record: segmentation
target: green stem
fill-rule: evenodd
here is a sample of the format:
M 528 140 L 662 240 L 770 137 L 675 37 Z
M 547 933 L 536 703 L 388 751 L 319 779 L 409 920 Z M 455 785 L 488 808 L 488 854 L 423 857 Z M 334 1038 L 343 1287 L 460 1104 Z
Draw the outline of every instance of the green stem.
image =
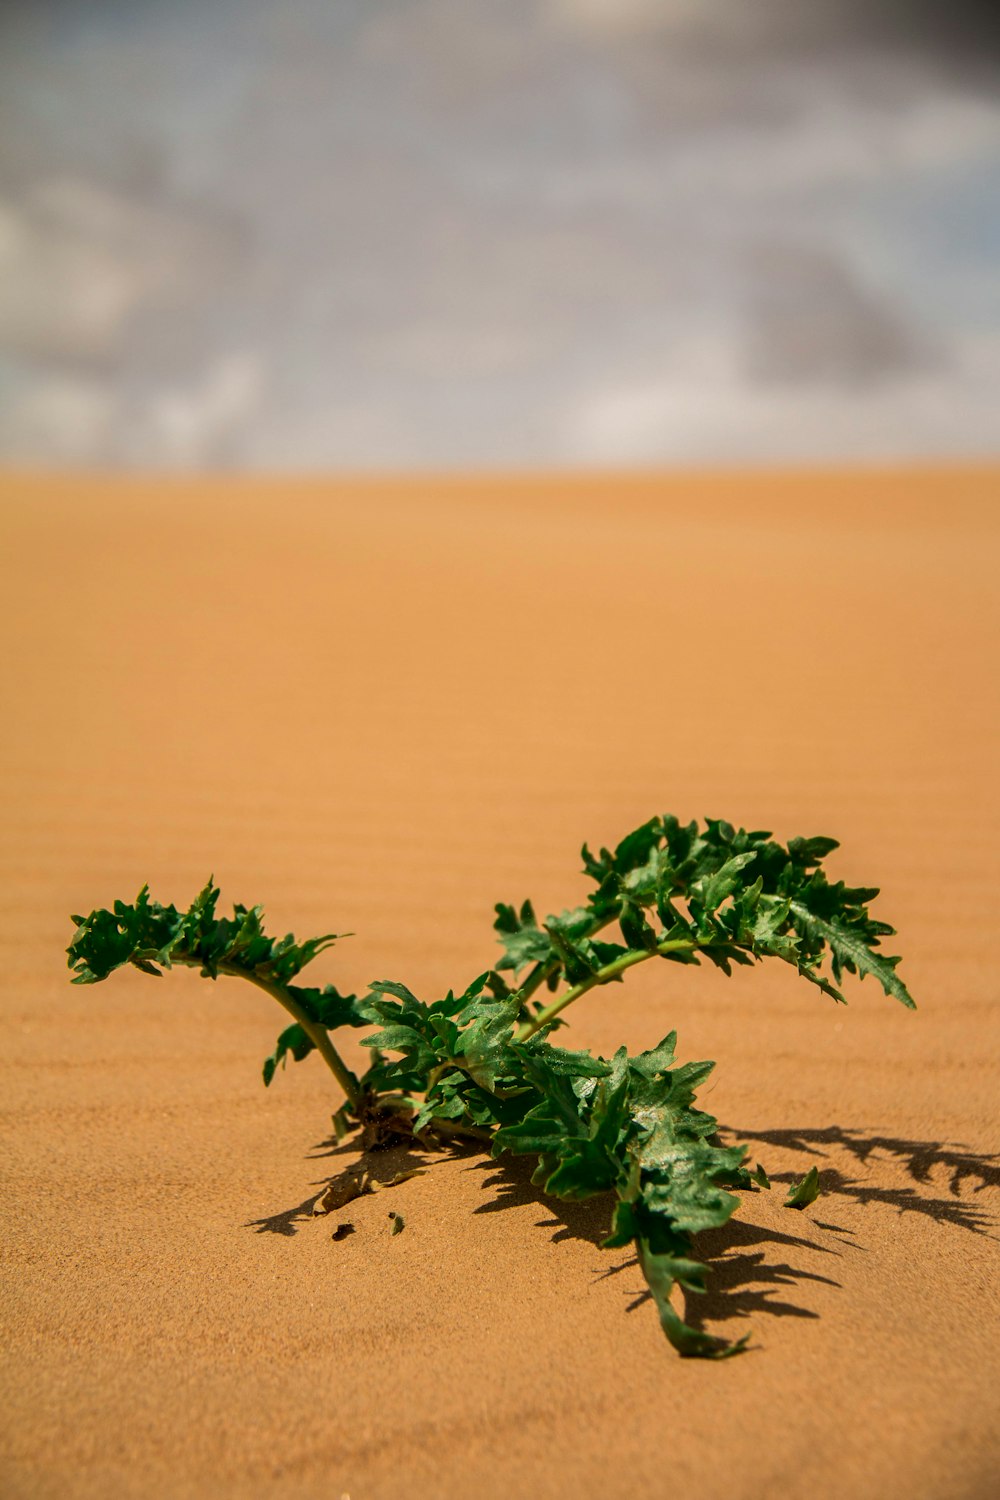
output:
M 691 939 L 676 939 L 660 942 L 654 949 L 631 951 L 601 968 L 573 986 L 540 1011 L 520 1028 L 515 1037 L 516 1042 L 525 1041 L 549 1024 L 567 1006 L 591 989 L 616 979 L 627 969 L 650 958 L 677 952 L 692 951 L 700 945 Z
M 217 967 L 219 973 L 248 980 L 273 998 L 288 1012 L 307 1035 L 343 1090 L 349 1102 L 356 1107 L 361 1103 L 361 1095 L 357 1079 L 348 1068 L 332 1043 L 328 1033 L 320 1024 L 312 1020 L 293 997 L 286 987 L 274 981 L 268 980 L 238 966 L 220 962 Z M 204 960 L 175 953 L 170 955 L 170 963 L 204 969 Z
M 559 960 L 553 960 L 546 964 L 540 963 L 536 965 L 522 985 L 518 986 L 517 993 L 522 1004 L 522 1008 L 526 1009 L 526 1002 L 552 972 L 559 968 Z

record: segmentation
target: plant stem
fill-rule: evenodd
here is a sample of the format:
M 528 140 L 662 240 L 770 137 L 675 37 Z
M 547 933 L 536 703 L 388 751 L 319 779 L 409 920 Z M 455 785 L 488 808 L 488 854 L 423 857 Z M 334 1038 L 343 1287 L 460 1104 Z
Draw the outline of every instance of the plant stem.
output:
M 700 945 L 689 938 L 662 941 L 654 949 L 630 952 L 618 958 L 571 987 L 540 1011 L 520 1028 L 515 1037 L 516 1042 L 525 1041 L 549 1024 L 565 1007 L 596 986 L 615 980 L 627 969 L 650 958 L 676 952 L 692 951 Z
M 476 1140 L 482 1142 L 489 1142 L 493 1140 L 494 1132 L 488 1129 L 465 1123 L 435 1118 L 428 1123 L 424 1130 L 433 1130 L 443 1135 Z
M 318 1023 L 311 1020 L 285 986 L 256 975 L 249 970 L 222 962 L 217 965 L 219 973 L 248 980 L 273 998 L 288 1012 L 307 1035 L 343 1090 L 349 1102 L 356 1107 L 360 1104 L 361 1096 L 357 1078 L 347 1067 L 331 1041 L 328 1032 Z M 203 968 L 203 960 L 175 953 L 170 955 L 170 963 Z

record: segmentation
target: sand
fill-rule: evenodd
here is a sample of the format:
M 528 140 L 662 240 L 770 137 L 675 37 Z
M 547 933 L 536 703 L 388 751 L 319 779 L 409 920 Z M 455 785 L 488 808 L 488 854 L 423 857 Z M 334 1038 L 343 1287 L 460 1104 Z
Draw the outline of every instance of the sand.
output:
M 0 492 L 5 543 L 3 989 L 4 1237 L 1 1491 L 10 1497 L 281 1497 L 366 1500 L 531 1496 L 983 1500 L 1000 1489 L 1000 1226 L 997 709 L 1000 470 L 876 474 L 351 482 L 4 479 Z M 911 1016 L 866 982 L 843 1010 L 776 965 L 725 977 L 653 964 L 574 1010 L 572 1038 L 600 1050 L 649 1044 L 676 1025 L 682 1055 L 719 1060 L 705 1102 L 777 1177 L 818 1164 L 828 1192 L 803 1215 L 781 1208 L 781 1193 L 749 1195 L 732 1227 L 701 1243 L 717 1266 L 705 1312 L 715 1332 L 752 1335 L 752 1352 L 720 1365 L 678 1359 L 666 1344 L 630 1257 L 598 1250 L 604 1207 L 542 1204 L 521 1172 L 462 1155 L 350 1209 L 355 1232 L 337 1243 L 311 1203 L 353 1156 L 330 1140 L 336 1094 L 315 1057 L 261 1088 L 260 1065 L 282 1020 L 267 998 L 236 982 L 120 974 L 101 987 L 70 988 L 64 962 L 69 914 L 151 885 L 164 899 L 187 900 L 212 870 L 228 898 L 263 902 L 279 930 L 355 932 L 316 966 L 345 987 L 394 976 L 429 998 L 490 962 L 492 902 L 532 896 L 547 911 L 578 900 L 580 841 L 610 841 L 657 810 L 841 838 L 833 868 L 850 881 L 879 884 L 920 1010 Z

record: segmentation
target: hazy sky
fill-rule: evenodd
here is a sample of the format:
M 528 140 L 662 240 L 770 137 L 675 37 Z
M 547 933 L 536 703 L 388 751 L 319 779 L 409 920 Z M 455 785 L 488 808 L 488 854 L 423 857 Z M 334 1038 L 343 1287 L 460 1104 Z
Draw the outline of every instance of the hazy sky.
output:
M 359 0 L 7 0 L 0 13 L 0 462 L 124 466 L 296 468 L 669 464 L 973 455 L 1000 451 L 1000 6 L 912 0 Z

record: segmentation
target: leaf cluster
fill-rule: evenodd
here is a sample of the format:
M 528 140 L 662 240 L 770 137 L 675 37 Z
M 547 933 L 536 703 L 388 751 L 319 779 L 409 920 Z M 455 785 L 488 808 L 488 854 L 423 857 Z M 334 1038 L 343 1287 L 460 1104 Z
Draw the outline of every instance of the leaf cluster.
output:
M 531 901 L 495 907 L 502 958 L 461 990 L 427 1004 L 400 982 L 377 980 L 363 998 L 295 983 L 302 969 L 337 939 L 333 933 L 301 943 L 265 934 L 261 908 L 236 906 L 231 917 L 218 916 L 218 889 L 210 882 L 186 911 L 153 902 L 145 886 L 135 902 L 81 916 L 67 954 L 77 983 L 92 983 L 129 964 L 154 975 L 178 963 L 195 966 L 208 978 L 236 974 L 267 990 L 295 1017 L 263 1065 L 265 1084 L 289 1055 L 297 1061 L 318 1048 L 348 1096 L 334 1118 L 340 1133 L 360 1127 L 366 1146 L 403 1136 L 431 1147 L 461 1136 L 484 1142 L 496 1156 L 509 1152 L 537 1157 L 533 1181 L 554 1197 L 576 1199 L 607 1194 L 614 1203 L 606 1246 L 634 1246 L 668 1339 L 684 1355 L 718 1356 L 739 1350 L 685 1323 L 674 1305 L 673 1292 L 702 1293 L 708 1268 L 694 1256 L 693 1236 L 726 1223 L 738 1205 L 737 1192 L 771 1185 L 762 1166 L 747 1170 L 745 1147 L 721 1144 L 716 1119 L 696 1106 L 696 1093 L 715 1065 L 709 1062 L 676 1063 L 676 1034 L 633 1057 L 622 1047 L 610 1060 L 555 1045 L 551 1038 L 567 1005 L 647 959 L 692 965 L 705 959 L 723 970 L 777 957 L 839 1003 L 843 975 L 873 976 L 887 994 L 912 1008 L 913 1002 L 896 970 L 899 959 L 880 953 L 881 939 L 894 931 L 868 912 L 877 890 L 829 881 L 821 863 L 837 844 L 823 837 L 793 839 L 784 847 L 767 832 L 738 829 L 719 819 L 683 824 L 669 814 L 646 821 L 611 850 L 581 851 L 592 889 L 582 905 L 539 921 Z M 344 1026 L 374 1028 L 362 1041 L 372 1060 L 360 1079 L 346 1069 L 330 1038 Z M 815 1173 L 790 1193 L 787 1206 L 804 1209 L 820 1191 Z
M 657 953 L 668 961 L 693 964 L 703 957 L 727 972 L 767 956 L 782 959 L 840 1003 L 844 998 L 839 988 L 844 974 L 872 975 L 887 993 L 913 1009 L 913 1001 L 895 971 L 899 959 L 878 953 L 881 939 L 895 931 L 867 910 L 879 889 L 830 881 L 820 864 L 839 844 L 829 837 L 797 838 L 782 846 L 766 831 L 745 831 L 717 818 L 684 824 L 671 815 L 651 819 L 623 839 L 612 852 L 604 847 L 597 856 L 583 846 L 584 870 L 596 887 L 582 905 L 539 923 L 530 900 L 516 907 L 499 903 L 495 925 L 506 953 L 497 968 L 518 973 L 533 964 L 532 989 L 540 979 L 552 991 L 563 980 L 574 986 L 637 952 Z M 599 941 L 595 934 L 614 923 L 621 941 Z
M 333 985 L 306 987 L 292 983 L 300 972 L 343 934 L 327 934 L 298 943 L 292 934 L 273 939 L 263 931 L 263 907 L 235 904 L 232 917 L 218 916 L 219 891 L 211 878 L 186 910 L 152 900 L 145 885 L 132 905 L 117 900 L 111 909 L 95 909 L 87 916 L 73 915 L 76 931 L 67 952 L 76 985 L 101 981 L 114 971 L 129 964 L 155 977 L 176 964 L 197 968 L 204 977 L 215 979 L 221 974 L 244 978 L 290 1001 L 303 1018 L 329 1032 L 344 1026 L 366 1026 L 370 1018 L 356 995 L 342 995 Z M 299 1019 L 280 1034 L 273 1053 L 263 1063 L 265 1086 L 288 1055 L 300 1062 L 316 1047 Z

